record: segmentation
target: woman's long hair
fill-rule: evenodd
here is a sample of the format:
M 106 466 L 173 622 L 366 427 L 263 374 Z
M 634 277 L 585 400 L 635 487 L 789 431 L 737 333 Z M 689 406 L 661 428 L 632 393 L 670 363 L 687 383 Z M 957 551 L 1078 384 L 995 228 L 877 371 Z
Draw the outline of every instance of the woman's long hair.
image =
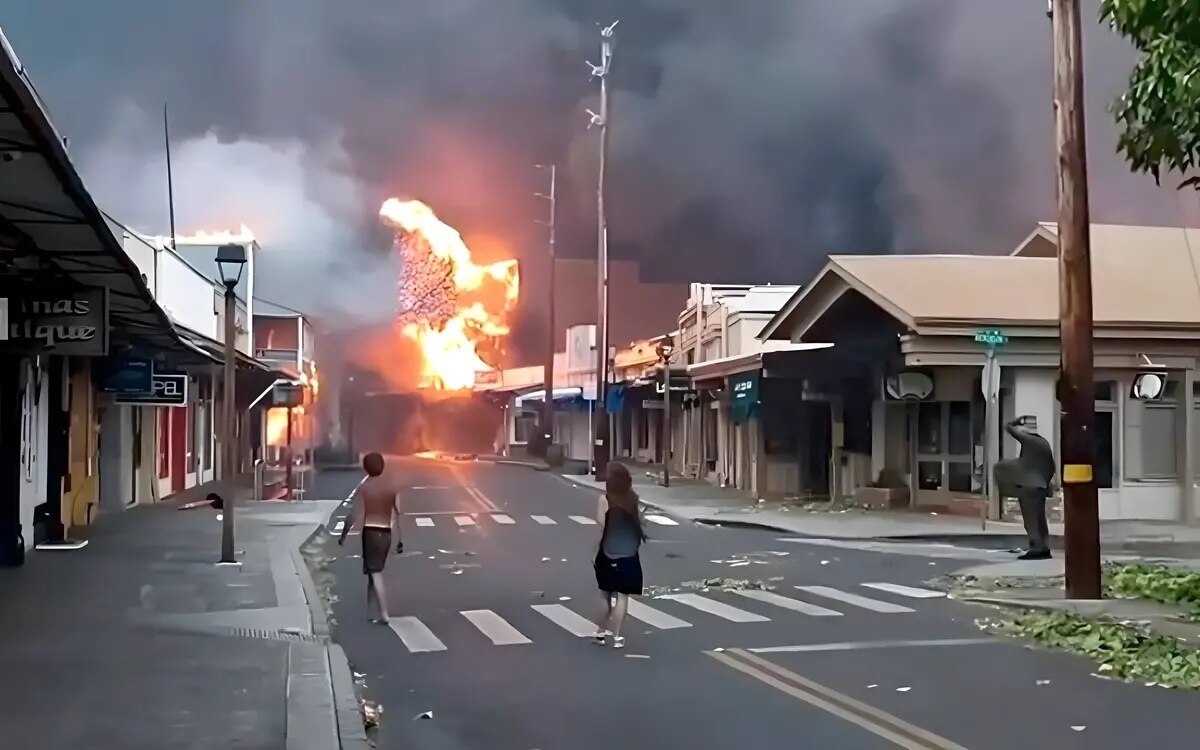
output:
M 631 516 L 637 523 L 641 537 L 645 539 L 645 533 L 641 523 L 639 497 L 633 489 L 633 481 L 628 469 L 624 464 L 617 462 L 610 462 L 607 467 L 606 478 L 606 496 L 610 509 L 615 509 Z

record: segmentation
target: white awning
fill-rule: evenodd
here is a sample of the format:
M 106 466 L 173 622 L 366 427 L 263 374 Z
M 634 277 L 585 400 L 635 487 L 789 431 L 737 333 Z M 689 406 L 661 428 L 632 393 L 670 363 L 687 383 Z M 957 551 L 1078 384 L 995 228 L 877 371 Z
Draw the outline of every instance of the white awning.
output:
M 579 387 L 564 387 L 562 388 L 554 388 L 552 392 L 552 398 L 555 402 L 568 400 L 584 397 L 583 389 Z M 516 407 L 521 407 L 531 402 L 542 403 L 545 399 L 545 390 L 541 389 L 518 397 L 515 401 Z

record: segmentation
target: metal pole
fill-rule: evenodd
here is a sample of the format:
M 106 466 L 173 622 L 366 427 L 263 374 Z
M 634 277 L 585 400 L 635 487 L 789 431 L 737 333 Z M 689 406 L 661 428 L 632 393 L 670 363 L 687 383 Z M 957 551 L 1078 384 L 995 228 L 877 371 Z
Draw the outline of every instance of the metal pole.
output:
M 594 451 L 594 473 L 598 478 L 605 475 L 609 458 L 609 423 L 606 407 L 608 372 L 608 314 L 609 274 L 605 196 L 606 166 L 608 139 L 609 100 L 608 79 L 612 57 L 612 40 L 616 22 L 601 31 L 601 52 L 600 65 L 593 65 L 593 76 L 600 78 L 600 114 L 593 114 L 592 122 L 600 127 L 597 197 L 598 243 L 597 266 L 597 291 L 598 299 Z
M 664 388 L 663 447 L 663 487 L 670 487 L 670 466 L 672 442 L 670 412 L 671 405 L 670 394 L 670 353 L 664 355 Z
M 292 484 L 294 459 L 292 449 L 293 423 L 293 408 L 289 406 L 287 410 L 286 443 L 285 458 L 286 458 L 285 477 L 286 496 L 288 500 L 293 500 Z
M 223 402 L 224 445 L 225 453 L 222 463 L 222 477 L 224 488 L 222 515 L 221 563 L 232 564 L 237 563 L 234 545 L 234 514 L 237 454 L 235 404 L 236 317 L 234 284 L 226 284 L 224 301 L 225 328 L 224 337 Z
M 547 449 L 554 441 L 554 363 L 557 343 L 555 299 L 556 263 L 556 165 L 552 164 L 548 167 L 550 171 L 550 190 L 548 195 L 537 194 L 549 201 L 550 211 L 548 224 L 549 234 L 549 275 L 547 309 L 547 349 L 544 370 L 544 383 L 545 397 L 543 407 L 543 434 L 546 440 Z
M 1061 369 L 1059 399 L 1062 409 L 1061 425 L 1064 502 L 1066 595 L 1070 598 L 1101 599 L 1101 583 L 1098 498 L 1094 477 L 1094 389 L 1093 312 L 1090 255 L 1090 223 L 1088 201 L 1081 32 L 1079 0 L 1054 0 L 1051 7 L 1054 45 L 1054 92 L 1058 177 L 1058 214 Z

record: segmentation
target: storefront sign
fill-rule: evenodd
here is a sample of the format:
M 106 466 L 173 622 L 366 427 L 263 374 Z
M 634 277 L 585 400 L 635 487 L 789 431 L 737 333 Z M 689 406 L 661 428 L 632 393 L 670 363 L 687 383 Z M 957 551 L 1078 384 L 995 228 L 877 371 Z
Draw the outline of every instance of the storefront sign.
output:
M 143 394 L 118 394 L 114 400 L 117 404 L 140 405 L 178 406 L 186 406 L 188 402 L 188 390 L 189 376 L 185 374 L 172 374 L 152 373 L 151 393 Z
M 51 352 L 58 355 L 99 356 L 107 355 L 109 328 L 108 289 L 99 287 L 67 291 L 41 290 L 35 287 L 31 290 L 7 290 L 8 305 L 6 349 L 14 349 L 23 353 Z
M 153 365 L 151 360 L 140 358 L 119 358 L 111 361 L 101 376 L 100 381 L 100 390 L 106 393 L 147 395 L 152 393 L 153 385 Z
M 734 424 L 740 424 L 749 420 L 753 415 L 759 402 L 759 385 L 761 370 L 755 370 L 729 376 L 730 403 Z
M 279 383 L 273 389 L 271 395 L 271 406 L 288 408 L 300 406 L 304 405 L 305 395 L 304 387 L 300 385 L 284 383 Z

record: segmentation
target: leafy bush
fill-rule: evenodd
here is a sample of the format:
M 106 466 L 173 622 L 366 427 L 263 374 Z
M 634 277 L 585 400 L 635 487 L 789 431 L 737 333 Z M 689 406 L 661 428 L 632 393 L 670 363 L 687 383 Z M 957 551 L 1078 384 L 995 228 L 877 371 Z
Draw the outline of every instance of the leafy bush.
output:
M 1167 604 L 1179 605 L 1193 612 L 1200 612 L 1200 573 L 1161 565 L 1135 564 L 1110 564 L 1105 571 L 1105 582 L 1111 594 L 1120 597 L 1140 597 Z

